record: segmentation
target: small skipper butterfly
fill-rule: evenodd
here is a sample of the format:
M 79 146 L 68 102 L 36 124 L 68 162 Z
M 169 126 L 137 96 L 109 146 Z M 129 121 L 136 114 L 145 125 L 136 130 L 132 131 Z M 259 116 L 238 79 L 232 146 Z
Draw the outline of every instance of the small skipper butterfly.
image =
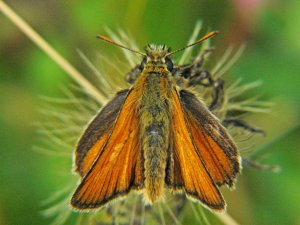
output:
M 165 45 L 148 45 L 143 53 L 128 48 L 115 42 L 104 36 L 98 36 L 100 39 L 139 54 L 143 56 L 142 63 L 132 70 L 129 81 L 133 83 L 132 88 L 118 92 L 114 98 L 100 111 L 88 126 L 78 143 L 75 155 L 75 168 L 81 177 L 81 183 L 77 188 L 71 200 L 71 205 L 75 208 L 80 210 L 97 208 L 103 206 L 112 200 L 126 195 L 132 190 L 142 190 L 146 203 L 151 204 L 164 198 L 164 188 L 166 187 L 174 193 L 180 191 L 185 193 L 189 198 L 199 201 L 204 205 L 213 210 L 225 210 L 226 204 L 218 188 L 223 185 L 233 186 L 240 169 L 240 157 L 236 146 L 226 130 L 203 102 L 192 93 L 179 87 L 175 75 L 181 74 L 186 78 L 186 65 L 175 66 L 170 56 L 186 48 L 197 44 L 214 35 L 218 32 L 210 32 L 198 41 L 183 48 L 172 52 Z

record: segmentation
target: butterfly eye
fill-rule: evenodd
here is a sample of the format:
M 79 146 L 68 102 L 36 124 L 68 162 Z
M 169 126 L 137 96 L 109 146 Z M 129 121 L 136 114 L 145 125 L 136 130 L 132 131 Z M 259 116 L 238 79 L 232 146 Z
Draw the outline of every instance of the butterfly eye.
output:
M 173 69 L 173 63 L 171 59 L 169 58 L 165 58 L 165 63 L 167 67 L 167 68 L 171 73 Z
M 147 61 L 147 59 L 148 58 L 144 57 L 139 67 L 140 70 L 142 71 L 143 70 L 145 65 Z

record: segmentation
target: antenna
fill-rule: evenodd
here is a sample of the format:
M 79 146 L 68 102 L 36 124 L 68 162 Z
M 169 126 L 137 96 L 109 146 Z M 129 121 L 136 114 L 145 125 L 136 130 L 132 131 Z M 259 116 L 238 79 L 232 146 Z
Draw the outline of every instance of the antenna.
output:
M 219 33 L 218 31 L 213 31 L 207 34 L 203 37 L 194 43 L 188 45 L 180 49 L 178 49 L 167 54 L 166 56 L 169 56 L 185 49 L 191 47 L 200 43 L 207 39 L 212 37 Z
M 128 50 L 132 52 L 137 53 L 143 56 L 147 56 L 147 55 L 143 53 L 136 50 L 131 49 L 118 43 L 117 43 L 110 39 L 104 36 L 100 35 L 96 37 L 102 40 L 110 43 L 117 46 Z

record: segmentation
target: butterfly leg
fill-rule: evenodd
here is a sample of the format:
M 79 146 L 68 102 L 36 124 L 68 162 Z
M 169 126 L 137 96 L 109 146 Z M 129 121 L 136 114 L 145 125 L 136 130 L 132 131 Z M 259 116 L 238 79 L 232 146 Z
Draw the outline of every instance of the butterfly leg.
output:
M 265 133 L 262 129 L 254 127 L 241 120 L 236 119 L 232 118 L 225 118 L 222 122 L 222 123 L 225 127 L 229 127 L 227 126 L 231 125 L 235 127 L 241 128 L 248 131 L 252 133 L 256 133 L 261 135 L 265 135 Z M 260 170 L 275 172 L 279 171 L 280 169 L 280 167 L 276 165 L 267 165 L 261 164 L 251 159 L 242 157 L 242 163 L 243 167 L 247 167 L 255 169 Z
M 223 124 L 225 127 L 229 127 L 227 126 L 231 125 L 235 127 L 241 128 L 248 131 L 252 133 L 256 133 L 258 134 L 265 135 L 265 133 L 262 129 L 254 127 L 241 120 L 236 119 L 232 118 L 226 118 L 223 120 Z
M 204 63 L 206 59 L 206 56 L 212 52 L 214 50 L 212 49 L 209 49 L 205 50 L 200 54 L 191 62 L 187 64 L 182 65 L 176 68 L 174 72 L 181 76 L 182 77 L 189 79 L 197 74 L 199 74 L 198 76 L 200 75 L 201 71 L 204 71 L 203 66 Z M 176 78 L 176 75 L 175 76 Z
M 137 66 L 133 68 L 130 72 L 127 73 L 125 79 L 129 84 L 133 84 L 137 78 L 141 73 L 141 67 L 142 66 L 138 65 Z
M 222 104 L 224 101 L 224 81 L 222 79 L 218 79 L 214 81 L 213 80 L 212 87 L 213 87 L 212 100 L 209 106 L 210 111 L 215 109 L 219 107 L 218 106 L 222 105 Z
M 204 86 L 202 87 L 212 88 L 212 99 L 210 104 L 209 107 L 210 110 L 213 110 L 219 107 L 223 103 L 224 99 L 224 82 L 222 79 L 218 78 L 219 79 L 214 79 L 213 77 L 208 71 L 201 68 L 201 69 L 192 71 L 188 81 L 188 87 L 198 85 Z
M 205 63 L 206 57 L 208 55 L 214 50 L 212 49 L 209 49 L 205 50 L 190 63 L 185 65 L 180 66 L 178 69 L 179 72 L 181 77 L 183 77 L 187 79 L 187 86 L 189 87 L 199 85 L 204 86 L 202 87 L 212 88 L 212 100 L 209 106 L 209 109 L 212 110 L 216 108 L 222 104 L 224 97 L 224 93 L 223 89 L 224 83 L 222 79 L 215 79 L 210 72 L 203 68 L 203 64 Z
M 259 170 L 274 172 L 277 172 L 281 170 L 280 166 L 274 165 L 266 165 L 258 163 L 250 159 L 242 158 L 242 165 L 245 166 Z

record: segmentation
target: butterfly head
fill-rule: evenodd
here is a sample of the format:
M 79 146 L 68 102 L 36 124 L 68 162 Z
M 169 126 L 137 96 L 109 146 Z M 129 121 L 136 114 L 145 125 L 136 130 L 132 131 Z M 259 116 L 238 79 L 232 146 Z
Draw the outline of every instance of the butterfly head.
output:
M 117 43 L 110 39 L 106 37 L 101 35 L 97 36 L 97 38 L 115 45 L 128 50 L 135 53 L 139 54 L 143 56 L 143 59 L 139 67 L 139 68 L 142 72 L 145 69 L 151 72 L 151 71 L 156 72 L 165 71 L 166 69 L 170 72 L 172 72 L 173 68 L 173 63 L 171 59 L 170 60 L 170 56 L 178 52 L 185 50 L 185 49 L 193 46 L 200 43 L 205 40 L 217 34 L 219 32 L 215 31 L 214 31 L 209 33 L 197 41 L 184 47 L 171 52 L 169 48 L 167 46 L 163 45 L 156 45 L 150 44 L 146 46 L 145 53 L 129 48 L 121 44 Z
M 152 70 L 154 69 L 154 67 L 161 69 L 166 69 L 171 72 L 173 69 L 173 63 L 169 56 L 170 50 L 170 48 L 165 45 L 160 45 L 148 44 L 145 49 L 146 55 L 143 59 L 141 64 L 145 69 Z

